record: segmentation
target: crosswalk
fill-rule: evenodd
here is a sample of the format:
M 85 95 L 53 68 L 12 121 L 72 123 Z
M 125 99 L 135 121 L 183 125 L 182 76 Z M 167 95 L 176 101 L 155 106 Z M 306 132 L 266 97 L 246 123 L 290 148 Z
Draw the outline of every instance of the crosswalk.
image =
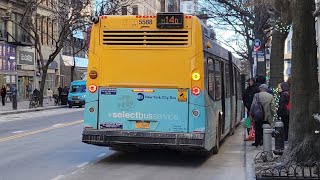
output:
M 13 121 L 25 120 L 26 119 L 42 117 L 50 116 L 59 114 L 63 114 L 67 113 L 83 111 L 85 109 L 81 108 L 71 108 L 73 109 L 65 108 L 60 108 L 58 109 L 46 110 L 42 111 L 30 112 L 26 113 L 12 114 L 8 115 L 4 115 L 0 117 L 0 123 L 8 122 Z

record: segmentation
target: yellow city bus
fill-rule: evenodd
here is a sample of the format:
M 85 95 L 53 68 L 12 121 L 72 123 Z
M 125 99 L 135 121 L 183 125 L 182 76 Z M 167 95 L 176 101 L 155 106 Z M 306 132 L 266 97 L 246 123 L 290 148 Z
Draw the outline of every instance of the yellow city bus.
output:
M 134 148 L 170 148 L 186 150 L 195 150 L 207 152 L 217 152 L 219 148 L 219 143 L 227 134 L 232 133 L 236 125 L 240 121 L 242 114 L 241 90 L 240 61 L 229 52 L 211 39 L 209 29 L 195 16 L 186 15 L 182 13 L 159 13 L 155 16 L 104 16 L 92 18 L 93 24 L 91 32 L 87 85 L 88 91 L 86 98 L 84 126 L 82 141 L 89 144 L 112 147 L 112 148 L 122 150 Z

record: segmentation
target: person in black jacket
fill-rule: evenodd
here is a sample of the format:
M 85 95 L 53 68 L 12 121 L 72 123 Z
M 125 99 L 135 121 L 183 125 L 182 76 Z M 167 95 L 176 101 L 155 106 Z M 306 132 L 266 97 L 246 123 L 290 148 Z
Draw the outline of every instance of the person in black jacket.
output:
M 284 129 L 285 141 L 288 141 L 289 122 L 290 106 L 290 91 L 289 84 L 285 82 L 284 82 L 280 84 L 281 89 L 279 103 L 279 107 L 277 113 L 278 117 L 281 117 L 281 121 L 282 121 L 284 125 Z
M 1 96 L 2 102 L 2 106 L 5 106 L 5 99 L 6 95 L 7 91 L 6 93 L 6 88 L 4 84 L 1 89 Z
M 249 78 L 247 82 L 249 83 L 247 88 L 245 90 L 243 94 L 243 97 L 242 97 L 244 105 L 247 110 L 248 118 L 249 116 L 249 114 L 253 99 L 254 95 L 256 91 L 255 80 L 254 78 Z M 247 129 L 247 132 L 249 136 L 250 129 Z
M 248 81 L 249 83 L 248 87 L 246 89 L 243 94 L 243 102 L 245 107 L 248 111 L 249 112 L 250 112 L 251 104 L 252 106 L 253 97 L 255 93 L 255 80 L 254 78 L 250 78 Z

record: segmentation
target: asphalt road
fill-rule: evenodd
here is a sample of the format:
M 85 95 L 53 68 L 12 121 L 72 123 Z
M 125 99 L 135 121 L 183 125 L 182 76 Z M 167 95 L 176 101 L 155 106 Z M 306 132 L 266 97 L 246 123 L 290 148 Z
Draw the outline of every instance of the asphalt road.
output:
M 236 179 L 239 180 L 245 179 L 245 174 L 243 144 L 243 140 L 241 128 L 238 128 L 235 135 L 227 138 L 221 147 L 219 154 L 206 158 L 201 157 L 193 154 L 164 151 L 152 151 L 136 153 L 123 153 L 112 151 L 105 147 L 98 147 L 82 143 L 81 138 L 83 113 L 82 109 L 62 110 L 56 110 L 49 112 L 44 111 L 32 114 L 20 114 L 15 116 L 11 115 L 0 117 L 0 180 L 22 180 L 26 179 L 39 180 L 53 179 L 82 180 L 94 179 L 141 180 L 159 180 L 166 179 L 173 180 L 177 179 L 222 180 Z

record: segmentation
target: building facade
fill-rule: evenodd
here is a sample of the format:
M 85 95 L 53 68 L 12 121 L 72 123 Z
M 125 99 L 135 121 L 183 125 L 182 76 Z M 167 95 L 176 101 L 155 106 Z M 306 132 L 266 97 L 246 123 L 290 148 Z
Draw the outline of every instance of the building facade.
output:
M 198 11 L 198 0 L 181 0 L 180 5 L 180 12 L 186 13 L 187 14 L 191 14 L 195 15 Z
M 5 85 L 7 88 L 9 98 L 13 89 L 18 89 L 18 98 L 25 99 L 29 97 L 29 88 L 35 86 L 35 50 L 31 39 L 29 35 L 17 24 L 11 21 L 18 22 L 22 19 L 22 15 L 24 11 L 25 3 L 18 1 L 14 1 L 0 0 L 0 17 L 1 15 L 0 24 L 0 86 Z
M 115 0 L 111 1 L 101 0 L 95 0 L 94 5 L 94 10 L 96 15 L 148 15 L 154 15 L 158 12 L 160 12 L 160 0 Z

